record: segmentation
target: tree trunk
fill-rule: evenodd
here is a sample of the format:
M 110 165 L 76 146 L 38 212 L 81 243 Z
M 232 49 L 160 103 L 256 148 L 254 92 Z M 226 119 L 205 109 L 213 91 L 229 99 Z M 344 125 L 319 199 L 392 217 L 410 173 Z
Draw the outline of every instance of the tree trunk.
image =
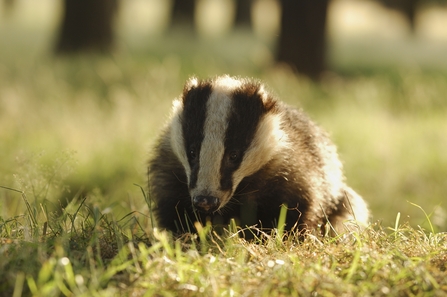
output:
M 9 17 L 13 9 L 14 3 L 16 1 L 12 0 L 3 0 L 3 12 L 4 16 Z
M 195 0 L 174 0 L 173 2 L 172 15 L 171 23 L 175 26 L 185 26 L 185 25 L 191 28 L 194 28 L 195 3 Z
M 418 4 L 418 0 L 409 0 L 405 2 L 404 3 L 403 12 L 407 17 L 410 24 L 410 27 L 413 33 L 415 32 L 416 26 L 416 9 Z
M 243 26 L 250 27 L 251 25 L 251 10 L 252 0 L 236 0 L 236 6 L 235 11 L 236 9 L 235 22 L 236 26 Z
M 109 51 L 113 45 L 114 39 L 114 19 L 117 9 L 117 0 L 64 0 L 64 13 L 58 40 L 56 46 L 56 53 L 67 53 L 83 51 L 87 50 L 105 52 Z
M 315 80 L 319 79 L 322 73 L 326 69 L 325 52 L 326 45 L 325 38 L 328 0 L 282 0 L 282 12 L 280 36 L 277 54 L 277 61 L 284 62 L 288 64 L 298 72 L 307 76 Z
M 381 1 L 384 5 L 388 7 L 399 11 L 404 14 L 408 21 L 411 29 L 413 33 L 415 32 L 416 22 L 416 11 L 420 0 L 381 0 Z

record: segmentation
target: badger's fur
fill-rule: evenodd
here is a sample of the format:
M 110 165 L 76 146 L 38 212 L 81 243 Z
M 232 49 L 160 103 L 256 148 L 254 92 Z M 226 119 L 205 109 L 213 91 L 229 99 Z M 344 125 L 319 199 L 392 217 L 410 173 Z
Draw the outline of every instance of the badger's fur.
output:
M 275 228 L 282 204 L 288 206 L 285 229 L 309 230 L 323 226 L 332 226 L 339 230 L 350 223 L 366 225 L 368 220 L 368 210 L 364 200 L 345 184 L 342 168 L 335 147 L 324 132 L 303 113 L 277 100 L 258 81 L 222 76 L 208 80 L 192 78 L 186 83 L 181 97 L 174 101 L 172 115 L 159 140 L 148 168 L 150 194 L 155 204 L 155 214 L 159 227 L 178 233 L 194 231 L 194 222 L 199 221 L 203 224 L 208 220 L 227 224 L 233 217 L 242 227 L 255 225 L 259 228 Z

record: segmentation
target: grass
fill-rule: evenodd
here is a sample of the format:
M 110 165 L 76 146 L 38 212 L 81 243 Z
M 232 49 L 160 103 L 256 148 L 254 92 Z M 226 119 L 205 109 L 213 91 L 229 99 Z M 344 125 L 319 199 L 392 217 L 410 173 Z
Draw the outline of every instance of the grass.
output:
M 141 36 L 131 36 L 124 40 L 117 52 L 107 56 L 88 55 L 57 58 L 50 55 L 51 35 L 47 32 L 24 30 L 9 26 L 0 28 L 0 258 L 0 296 L 107 296 L 122 295 L 145 296 L 418 296 L 444 296 L 447 291 L 447 220 L 445 201 L 447 168 L 446 71 L 424 67 L 388 67 L 358 63 L 358 52 L 353 62 L 338 52 L 332 63 L 335 73 L 329 73 L 319 86 L 283 68 L 261 63 L 268 54 L 268 45 L 243 31 L 217 40 L 190 40 L 181 32 L 144 41 Z M 236 235 L 240 230 L 231 225 L 226 235 L 217 235 L 206 225 L 200 234 L 175 240 L 154 229 L 146 190 L 145 170 L 150 148 L 167 117 L 172 99 L 180 94 L 185 79 L 192 74 L 205 77 L 223 73 L 260 77 L 285 101 L 303 108 L 332 135 L 344 162 L 348 183 L 367 200 L 373 214 L 372 225 L 364 231 L 347 233 L 334 238 L 324 238 L 309 234 L 300 241 L 295 235 L 284 237 L 283 230 L 276 230 L 259 242 L 246 242 Z
M 224 236 L 213 233 L 209 227 L 202 228 L 199 236 L 187 237 L 173 241 L 166 233 L 144 228 L 134 213 L 118 220 L 90 205 L 84 200 L 72 203 L 59 218 L 53 219 L 44 211 L 30 208 L 26 215 L 1 222 L 2 250 L 3 255 L 0 259 L 1 296 L 21 296 L 21 294 L 37 296 L 113 296 L 117 295 L 152 296 L 297 296 L 305 295 L 330 296 L 388 295 L 395 296 L 443 296 L 447 291 L 447 235 L 413 228 L 396 220 L 394 228 L 386 228 L 376 223 L 361 232 L 346 233 L 335 238 L 325 238 L 309 234 L 300 240 L 293 234 L 287 237 L 279 230 L 266 234 L 261 241 L 248 242 L 238 237 L 234 230 Z M 38 214 L 44 214 L 48 220 L 38 220 Z M 25 194 L 21 192 L 23 199 L 27 200 Z

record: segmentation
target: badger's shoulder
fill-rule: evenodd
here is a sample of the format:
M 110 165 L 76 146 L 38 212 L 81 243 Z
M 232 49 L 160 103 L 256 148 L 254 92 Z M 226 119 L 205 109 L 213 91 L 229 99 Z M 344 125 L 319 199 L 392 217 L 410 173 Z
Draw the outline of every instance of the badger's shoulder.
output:
M 180 195 L 187 195 L 187 185 L 186 187 L 187 180 L 183 166 L 174 153 L 171 145 L 170 136 L 170 126 L 164 127 L 164 129 L 159 138 L 157 143 L 152 151 L 151 157 L 149 161 L 148 172 L 150 192 L 155 200 L 159 200 L 163 197 L 172 197 L 174 198 Z

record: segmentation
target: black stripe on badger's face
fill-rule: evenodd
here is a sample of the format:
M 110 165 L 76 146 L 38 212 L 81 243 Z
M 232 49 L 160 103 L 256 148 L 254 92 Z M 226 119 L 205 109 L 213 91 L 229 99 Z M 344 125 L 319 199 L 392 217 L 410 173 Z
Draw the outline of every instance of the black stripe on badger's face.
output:
M 232 93 L 232 107 L 229 115 L 227 132 L 226 130 L 224 145 L 225 149 L 221 164 L 220 172 L 221 176 L 220 185 L 222 191 L 229 191 L 233 189 L 233 174 L 240 166 L 246 151 L 253 141 L 256 131 L 259 122 L 266 111 L 264 104 L 258 92 L 260 87 L 255 84 L 244 85 Z
M 196 185 L 198 172 L 200 165 L 200 159 L 199 159 L 201 147 L 204 136 L 204 125 L 207 113 L 207 104 L 212 88 L 209 83 L 201 83 L 201 84 L 188 90 L 188 92 L 184 94 L 183 101 L 183 114 L 181 122 L 184 142 L 184 147 L 191 172 L 189 178 L 189 187 L 193 189 Z

